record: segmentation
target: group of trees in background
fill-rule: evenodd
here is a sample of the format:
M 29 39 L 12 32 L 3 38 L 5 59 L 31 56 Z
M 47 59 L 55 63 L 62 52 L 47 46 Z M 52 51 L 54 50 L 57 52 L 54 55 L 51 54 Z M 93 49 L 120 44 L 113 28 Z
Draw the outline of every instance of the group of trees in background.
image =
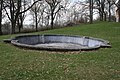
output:
M 93 23 L 94 20 L 94 15 L 98 15 L 95 17 L 96 21 L 98 19 L 101 21 L 114 21 L 113 17 L 115 17 L 115 8 L 117 8 L 118 12 L 118 16 L 120 16 L 120 6 L 120 0 L 80 0 L 76 2 L 71 2 L 71 0 L 31 0 L 0 0 L 0 34 L 1 36 L 4 32 L 4 24 L 9 23 L 10 23 L 8 27 L 10 28 L 10 33 L 13 34 L 17 31 L 16 30 L 17 28 L 19 33 L 20 32 L 22 31 L 20 30 L 24 28 L 24 24 L 23 24 L 26 17 L 32 15 L 33 17 L 31 18 L 33 22 L 33 26 L 35 26 L 35 31 L 38 31 L 38 28 L 41 27 L 46 27 L 50 26 L 51 30 L 52 29 L 56 26 L 64 26 L 68 25 L 77 24 L 84 22 L 88 22 Z M 118 21 L 120 22 L 120 17 Z M 29 12 L 30 14 L 27 13 Z
M 120 17 L 120 0 L 89 0 L 90 8 L 90 23 L 92 23 L 92 19 L 93 15 L 92 17 L 93 13 L 93 9 L 97 9 L 99 14 L 100 20 L 101 21 L 106 21 L 108 18 L 108 21 L 111 21 L 112 17 L 111 13 L 115 15 L 116 15 L 115 8 L 119 11 L 118 13 Z M 120 22 L 120 18 L 119 16 L 119 21 L 117 22 Z M 113 10 L 114 10 L 114 11 L 113 12 Z M 107 18 L 107 16 L 108 16 L 108 17 Z
M 28 8 L 24 9 L 22 8 L 25 8 L 26 4 L 27 5 L 25 0 L 1 0 L 0 3 L 1 4 L 0 9 L 0 13 L 1 11 L 0 16 L 0 20 L 1 18 L 0 23 L 0 34 L 2 34 L 2 22 L 3 16 L 7 16 L 8 20 L 9 19 L 11 26 L 12 34 L 16 33 L 15 32 L 15 29 L 17 25 L 19 28 L 19 32 L 20 30 L 23 26 L 24 13 L 30 9 L 31 8 L 33 8 L 31 7 L 39 1 L 41 0 L 39 0 L 35 2 L 30 6 Z M 3 12 L 4 10 L 4 14 Z

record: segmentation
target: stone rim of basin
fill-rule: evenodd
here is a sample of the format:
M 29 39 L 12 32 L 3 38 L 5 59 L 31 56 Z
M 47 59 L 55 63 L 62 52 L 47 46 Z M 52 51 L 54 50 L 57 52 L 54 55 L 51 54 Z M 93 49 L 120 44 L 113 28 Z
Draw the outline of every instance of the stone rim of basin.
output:
M 19 47 L 24 48 L 32 49 L 41 50 L 48 50 L 59 51 L 57 50 L 62 51 L 79 51 L 84 50 L 82 51 L 93 50 L 98 49 L 104 47 L 110 47 L 112 46 L 108 43 L 110 42 L 99 38 L 88 37 L 84 36 L 78 36 L 74 35 L 76 36 L 64 35 L 41 35 L 37 34 L 39 35 L 20 35 L 15 37 L 11 39 L 8 39 L 8 42 L 12 42 L 10 43 L 12 44 Z M 7 40 L 4 40 L 4 42 L 7 42 Z

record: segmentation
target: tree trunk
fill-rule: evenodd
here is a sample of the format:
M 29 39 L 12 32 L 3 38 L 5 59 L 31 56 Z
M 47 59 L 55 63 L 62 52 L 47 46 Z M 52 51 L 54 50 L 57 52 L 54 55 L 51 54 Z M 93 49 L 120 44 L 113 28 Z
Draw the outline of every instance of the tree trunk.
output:
M 119 17 L 118 21 L 119 20 L 118 22 L 120 22 L 120 8 L 118 12 Z
M 3 0 L 1 0 L 0 3 L 0 35 L 2 35 L 2 10 L 3 4 Z
M 21 31 L 21 26 L 19 24 L 19 34 Z
M 12 34 L 15 34 L 15 29 L 16 23 L 14 22 L 11 23 L 12 25 L 11 24 L 12 28 Z
M 54 15 L 52 11 L 51 13 L 51 29 L 53 29 L 54 23 L 54 16 L 52 15 Z
M 21 30 L 23 27 L 23 19 L 21 19 L 20 27 L 19 31 L 21 32 Z
M 89 5 L 90 17 L 90 24 L 94 23 L 93 22 L 93 0 L 88 0 L 90 1 L 89 4 L 91 5 Z
M 109 23 L 111 20 L 111 8 L 110 10 L 111 6 L 110 2 L 108 2 L 109 4 Z
M 23 28 L 23 18 L 22 14 L 20 14 L 19 25 L 19 34 L 21 32 L 21 28 Z
M 3 11 L 0 11 L 0 35 L 2 35 L 2 23 L 1 12 Z
M 0 35 L 2 35 L 2 25 L 0 21 Z M 1 20 L 0 20 L 1 21 Z
M 19 34 L 21 32 L 21 28 L 23 28 L 23 22 L 21 18 L 17 21 L 17 25 L 19 29 Z
M 35 21 L 36 33 L 38 30 L 38 24 L 37 17 L 37 13 L 35 13 Z
M 19 30 L 19 34 L 20 32 L 20 24 L 19 20 L 21 19 L 18 19 L 17 22 L 17 26 Z
M 102 14 L 99 8 L 99 15 L 100 21 L 102 21 L 102 17 L 101 16 Z
M 105 20 L 104 19 L 104 14 L 102 10 L 101 15 L 101 21 Z
M 105 11 L 104 16 L 104 21 L 107 21 L 107 13 Z
M 118 11 L 119 21 L 117 22 L 120 22 L 120 0 L 118 2 Z

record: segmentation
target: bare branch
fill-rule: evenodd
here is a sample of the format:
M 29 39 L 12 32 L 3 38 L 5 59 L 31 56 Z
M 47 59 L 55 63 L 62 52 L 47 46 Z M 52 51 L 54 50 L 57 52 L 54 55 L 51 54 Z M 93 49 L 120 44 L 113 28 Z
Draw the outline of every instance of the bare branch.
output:
M 20 14 L 24 13 L 33 7 L 33 5 L 40 1 L 41 1 L 43 0 L 38 0 L 36 1 L 29 7 L 25 10 L 19 13 Z

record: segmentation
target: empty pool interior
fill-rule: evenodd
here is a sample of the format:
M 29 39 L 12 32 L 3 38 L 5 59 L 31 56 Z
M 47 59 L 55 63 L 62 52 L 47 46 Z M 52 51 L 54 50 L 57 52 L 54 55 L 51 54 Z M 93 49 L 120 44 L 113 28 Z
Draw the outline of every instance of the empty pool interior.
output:
M 54 48 L 69 49 L 67 48 L 72 49 L 74 49 L 72 48 L 77 49 L 82 48 L 86 48 L 88 46 L 82 46 L 79 44 L 67 43 L 45 43 L 43 44 L 37 44 L 33 46 L 38 47 L 42 47 L 42 46 L 47 48 L 51 48 L 49 47 Z
M 22 47 L 23 46 L 36 48 L 43 49 L 60 49 L 65 50 L 63 49 L 72 50 L 77 50 L 86 49 L 90 49 L 97 48 L 103 46 L 109 46 L 108 42 L 109 43 L 110 42 L 104 41 L 106 40 L 99 39 L 88 37 L 75 36 L 59 35 L 21 35 L 23 36 L 18 36 L 14 38 L 11 42 L 12 44 L 17 45 Z

